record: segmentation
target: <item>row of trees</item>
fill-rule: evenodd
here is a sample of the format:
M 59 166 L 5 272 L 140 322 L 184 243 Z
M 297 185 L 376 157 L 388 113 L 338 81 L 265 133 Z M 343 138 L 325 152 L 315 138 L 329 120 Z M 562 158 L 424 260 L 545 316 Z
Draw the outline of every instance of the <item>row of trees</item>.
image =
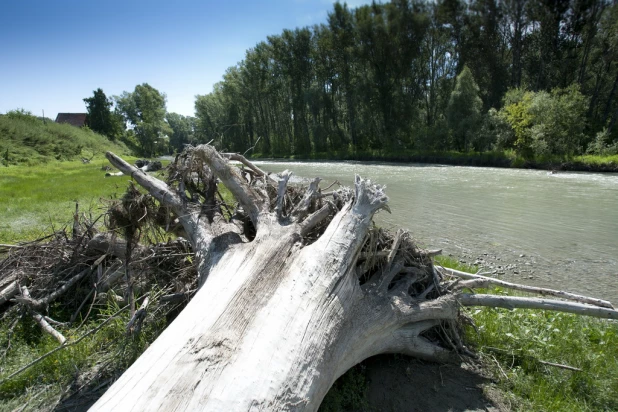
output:
M 389 3 L 363 6 L 353 10 L 336 3 L 325 24 L 283 32 L 259 43 L 247 52 L 244 60 L 228 70 L 210 94 L 198 96 L 196 101 L 197 135 L 213 139 L 222 150 L 243 151 L 253 146 L 264 155 L 306 154 L 361 150 L 460 150 L 513 149 L 526 156 L 536 154 L 579 154 L 590 148 L 607 147 L 617 138 L 618 38 L 618 5 L 605 0 L 441 0 L 434 2 L 393 0 Z
M 166 96 L 148 84 L 144 83 L 136 86 L 133 92 L 124 92 L 119 96 L 107 97 L 103 90 L 99 88 L 93 92 L 93 96 L 84 99 L 88 113 L 87 124 L 92 130 L 107 136 L 112 140 L 121 139 L 133 147 L 142 154 L 148 156 L 153 156 L 182 150 L 184 144 L 195 142 L 196 123 L 195 118 L 166 112 Z
M 111 137 L 124 136 L 147 156 L 182 149 L 183 144 L 212 141 L 224 151 L 244 151 L 250 147 L 266 156 L 301 155 L 378 150 L 388 153 L 404 150 L 427 151 L 477 151 L 513 149 L 523 156 L 580 154 L 587 150 L 604 154 L 618 152 L 618 4 L 603 0 L 441 0 L 434 2 L 395 0 L 385 4 L 372 4 L 352 10 L 337 2 L 324 25 L 285 31 L 269 38 L 247 51 L 245 59 L 228 70 L 210 94 L 196 96 L 196 118 L 166 112 L 165 95 L 147 84 L 137 85 L 134 90 L 108 99 L 100 88 L 87 100 L 89 127 Z

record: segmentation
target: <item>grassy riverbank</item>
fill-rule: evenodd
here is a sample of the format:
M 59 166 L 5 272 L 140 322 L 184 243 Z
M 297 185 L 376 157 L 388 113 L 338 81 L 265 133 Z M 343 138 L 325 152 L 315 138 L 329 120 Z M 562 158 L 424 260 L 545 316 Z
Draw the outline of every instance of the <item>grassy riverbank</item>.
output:
M 587 155 L 568 158 L 556 156 L 537 157 L 530 159 L 523 158 L 512 151 L 504 151 L 476 153 L 470 152 L 464 153 L 451 151 L 447 152 L 419 152 L 409 151 L 393 152 L 377 150 L 373 151 L 365 151 L 318 153 L 307 156 L 293 156 L 282 157 L 282 159 L 299 160 L 345 160 L 368 161 L 378 161 L 408 163 L 425 163 L 485 167 L 519 168 L 564 171 L 613 172 L 618 173 L 618 155 L 609 156 Z M 254 153 L 251 158 L 258 159 L 265 157 L 258 153 Z
M 491 374 L 495 387 L 499 388 L 506 404 L 516 410 L 527 411 L 601 411 L 618 410 L 618 322 L 556 312 L 515 309 L 511 311 L 498 308 L 469 308 L 468 312 L 477 324 L 476 328 L 468 327 L 466 331 L 467 342 L 479 354 L 480 359 Z M 461 265 L 454 259 L 437 257 L 443 265 L 474 273 L 477 269 Z M 512 292 L 497 288 L 489 291 L 494 294 L 517 295 Z M 571 370 L 546 364 L 546 362 L 573 367 L 580 370 Z
M 597 411 L 618 409 L 618 323 L 565 314 L 482 308 L 468 311 L 477 323 L 477 331 L 470 327 L 466 332 L 467 341 L 479 354 L 483 366 L 492 379 L 487 390 L 498 389 L 505 403 L 515 410 L 530 410 Z M 102 212 L 103 199 L 113 198 L 123 193 L 127 185 L 127 177 L 104 178 L 101 166 L 108 162 L 101 158 L 85 165 L 80 162 L 54 162 L 34 167 L 19 166 L 0 169 L 0 209 L 7 212 L 0 215 L 0 243 L 14 243 L 37 238 L 71 223 L 76 199 L 80 204 L 80 210 L 97 215 Z M 139 339 L 133 340 L 124 336 L 129 312 L 121 312 L 111 321 L 101 326 L 105 319 L 121 309 L 111 300 L 103 305 L 95 305 L 86 325 L 61 327 L 66 338 L 76 338 L 100 326 L 100 331 L 85 338 L 77 344 L 57 352 L 17 377 L 0 385 L 0 410 L 12 410 L 27 403 L 27 410 L 36 410 L 54 402 L 71 386 L 75 389 L 99 369 L 120 372 L 130 365 L 167 325 L 164 319 L 147 323 Z M 32 321 L 26 318 L 14 325 L 5 319 L 0 321 L 0 380 L 59 345 Z M 365 395 L 367 379 L 362 365 L 343 376 L 325 400 L 325 411 L 366 405 Z M 64 307 L 52 305 L 49 314 L 52 319 L 67 319 Z M 465 270 L 475 269 L 460 266 L 456 260 L 440 258 L 440 264 Z M 566 365 L 580 369 L 576 371 L 549 366 L 542 361 Z M 114 376 L 103 375 L 94 386 L 103 385 Z

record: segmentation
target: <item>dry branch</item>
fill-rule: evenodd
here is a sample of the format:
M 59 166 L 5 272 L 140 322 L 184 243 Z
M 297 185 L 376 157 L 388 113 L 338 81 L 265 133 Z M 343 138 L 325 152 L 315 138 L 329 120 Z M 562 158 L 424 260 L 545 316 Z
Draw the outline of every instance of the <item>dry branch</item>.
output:
M 464 306 L 482 306 L 506 308 L 511 310 L 516 308 L 529 309 L 535 309 L 564 312 L 601 318 L 612 319 L 618 319 L 618 311 L 606 308 L 578 303 L 538 298 L 531 298 L 508 296 L 502 296 L 482 294 L 468 294 L 464 293 L 457 296 L 458 301 Z
M 34 310 L 31 310 L 31 315 L 44 331 L 48 333 L 62 345 L 66 342 L 66 338 L 59 332 L 52 327 L 45 318 L 45 317 Z M 22 286 L 21 290 L 23 297 L 27 300 L 31 300 L 29 292 L 26 286 Z
M 457 284 L 456 289 L 461 290 L 465 288 L 473 289 L 474 288 L 486 288 L 492 286 L 499 286 L 509 289 L 538 294 L 545 296 L 552 296 L 566 299 L 586 304 L 612 309 L 615 309 L 610 302 L 601 299 L 584 296 L 568 292 L 519 284 L 508 282 L 501 280 L 442 267 L 437 266 L 438 269 L 453 276 L 468 280 Z
M 132 335 L 137 335 L 140 333 L 144 319 L 146 315 L 146 312 L 149 305 L 150 299 L 147 295 L 142 303 L 140 307 L 132 316 L 126 327 L 127 334 Z
M 140 186 L 144 187 L 154 197 L 164 205 L 172 208 L 178 212 L 182 213 L 183 209 L 183 203 L 179 196 L 175 193 L 163 182 L 149 175 L 145 172 L 131 165 L 111 152 L 107 152 L 106 156 L 112 165 L 117 168 L 125 174 L 130 176 L 136 180 Z
M 259 176 L 267 176 L 267 174 L 247 159 L 242 155 L 237 153 L 226 153 L 222 155 L 228 158 L 228 159 L 233 161 L 237 161 L 241 163 L 250 169 Z
M 0 292 L 0 305 L 2 305 L 7 302 L 11 299 L 16 295 L 18 294 L 19 290 L 19 285 L 17 281 L 13 281 L 6 287 L 1 291 Z

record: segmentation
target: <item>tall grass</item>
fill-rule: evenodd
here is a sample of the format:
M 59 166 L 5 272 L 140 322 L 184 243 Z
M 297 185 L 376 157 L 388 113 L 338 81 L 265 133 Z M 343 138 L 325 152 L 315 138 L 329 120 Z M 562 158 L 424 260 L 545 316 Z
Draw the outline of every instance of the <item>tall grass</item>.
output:
M 0 370 L 0 411 L 9 411 L 22 407 L 32 410 L 48 409 L 66 392 L 70 385 L 82 379 L 83 383 L 93 387 L 119 375 L 135 361 L 147 347 L 168 325 L 165 317 L 157 319 L 151 318 L 145 324 L 141 334 L 130 338 L 126 336 L 126 325 L 130 317 L 129 310 L 121 311 L 116 302 L 111 299 L 106 303 L 95 305 L 89 321 L 78 330 L 75 326 L 71 327 L 62 327 L 61 331 L 68 341 L 74 341 L 98 327 L 102 327 L 74 345 L 57 350 L 50 355 L 11 379 L 4 380 L 11 374 L 25 365 L 33 363 L 59 346 L 58 342 L 45 332 L 28 316 L 24 316 L 14 325 L 6 320 L 0 323 L 0 348 L 7 349 L 2 355 Z M 50 308 L 50 317 L 63 320 L 63 309 L 56 304 Z M 113 314 L 117 315 L 110 319 Z
M 120 144 L 109 141 L 106 137 L 93 132 L 86 128 L 79 128 L 66 124 L 58 124 L 54 122 L 44 121 L 24 112 L 15 111 L 5 115 L 0 116 L 0 161 L 4 166 L 19 164 L 35 165 L 55 160 L 68 160 L 75 159 L 82 155 L 89 157 L 93 154 L 113 150 L 123 154 L 127 153 L 127 148 Z

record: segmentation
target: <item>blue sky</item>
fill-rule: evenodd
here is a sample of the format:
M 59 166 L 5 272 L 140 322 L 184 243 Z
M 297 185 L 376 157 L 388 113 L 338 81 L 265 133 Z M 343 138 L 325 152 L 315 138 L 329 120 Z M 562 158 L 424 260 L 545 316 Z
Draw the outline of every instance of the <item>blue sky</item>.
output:
M 178 0 L 174 1 L 110 0 L 75 1 L 5 0 L 0 8 L 0 114 L 20 107 L 40 116 L 44 109 L 46 117 L 54 118 L 58 112 L 86 112 L 82 98 L 90 97 L 95 89 L 100 87 L 109 96 L 132 90 L 137 84 L 148 83 L 167 95 L 167 111 L 193 116 L 195 95 L 209 93 L 214 83 L 220 81 L 226 69 L 244 58 L 245 51 L 272 34 L 279 34 L 285 28 L 291 29 L 325 22 L 334 0 L 258 0 L 216 1 Z M 371 1 L 351 0 L 347 4 L 352 8 Z

